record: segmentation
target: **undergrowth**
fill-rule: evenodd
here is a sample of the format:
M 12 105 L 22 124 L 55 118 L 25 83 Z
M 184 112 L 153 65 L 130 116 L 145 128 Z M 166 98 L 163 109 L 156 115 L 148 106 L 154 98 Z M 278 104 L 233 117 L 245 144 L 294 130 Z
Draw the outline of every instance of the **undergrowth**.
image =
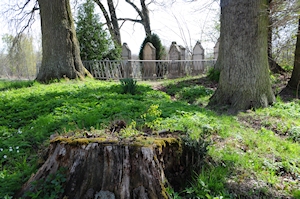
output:
M 170 131 L 179 131 L 187 133 L 192 141 L 202 139 L 203 135 L 209 135 L 206 139 L 210 140 L 210 145 L 206 147 L 208 156 L 203 157 L 203 169 L 195 172 L 194 178 L 182 190 L 168 191 L 175 198 L 245 198 L 258 197 L 262 198 L 299 197 L 300 183 L 300 146 L 299 141 L 300 137 L 300 101 L 283 102 L 279 100 L 273 107 L 231 115 L 221 115 L 210 110 L 205 107 L 213 92 L 211 88 L 192 83 L 188 79 L 169 81 L 165 86 L 166 92 L 152 90 L 150 86 L 143 84 L 135 85 L 135 95 L 124 92 L 122 86 L 116 82 L 106 82 L 87 79 L 86 81 L 65 81 L 45 85 L 34 82 L 0 82 L 0 182 L 0 194 L 0 198 L 8 198 L 14 195 L 36 170 L 40 165 L 40 153 L 48 143 L 50 134 L 63 134 L 83 129 L 95 133 L 103 133 L 102 129 L 107 128 L 114 121 L 121 120 L 127 122 L 127 127 L 120 132 L 123 137 L 133 136 L 146 127 L 154 132 L 166 129 Z M 64 178 L 57 178 L 58 185 Z M 60 193 L 59 185 L 57 193 Z

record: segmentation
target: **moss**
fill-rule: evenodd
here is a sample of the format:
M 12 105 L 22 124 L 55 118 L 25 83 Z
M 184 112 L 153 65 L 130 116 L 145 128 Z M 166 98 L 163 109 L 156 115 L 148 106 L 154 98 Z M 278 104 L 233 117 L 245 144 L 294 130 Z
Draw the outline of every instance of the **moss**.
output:
M 166 188 L 165 187 L 164 183 L 160 183 L 161 189 L 161 193 L 162 197 L 168 199 L 169 198 L 167 192 Z
M 56 138 L 50 141 L 50 143 L 62 143 L 74 146 L 82 145 L 86 145 L 90 143 L 116 143 L 119 141 L 116 139 L 109 139 L 105 137 L 91 138 L 85 138 L 69 137 L 70 138 L 62 137 L 56 137 Z
M 161 151 L 166 147 L 174 144 L 178 146 L 178 152 L 182 152 L 181 140 L 180 138 L 172 137 L 167 138 L 155 137 L 146 137 L 142 136 L 133 138 L 135 139 L 129 140 L 121 140 L 117 138 L 98 137 L 96 138 L 88 138 L 68 137 L 64 137 L 60 136 L 50 141 L 50 143 L 60 143 L 67 144 L 73 146 L 87 145 L 90 143 L 100 143 L 105 145 L 106 144 L 114 144 L 118 143 L 120 145 L 128 145 L 136 147 L 153 147 Z

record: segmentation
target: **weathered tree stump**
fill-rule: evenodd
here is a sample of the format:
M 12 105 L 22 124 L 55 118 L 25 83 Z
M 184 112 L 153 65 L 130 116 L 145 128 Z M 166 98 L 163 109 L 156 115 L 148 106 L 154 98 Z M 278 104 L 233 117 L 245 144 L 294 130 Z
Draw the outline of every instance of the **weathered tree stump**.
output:
M 197 159 L 190 150 L 188 154 L 186 148 L 182 141 L 179 137 L 142 137 L 144 136 L 127 140 L 119 140 L 115 138 L 108 139 L 104 138 L 75 138 L 57 137 L 51 140 L 50 145 L 48 158 L 35 175 L 34 174 L 15 197 L 22 197 L 27 192 L 33 189 L 33 182 L 42 179 L 46 179 L 48 175 L 54 174 L 61 168 L 67 168 L 65 172 L 66 180 L 63 184 L 63 193 L 59 196 L 60 198 L 79 199 L 117 198 L 124 199 L 131 198 L 144 199 L 148 198 L 151 199 L 170 198 L 165 188 L 172 184 L 173 186 L 180 185 L 188 172 L 188 167 Z

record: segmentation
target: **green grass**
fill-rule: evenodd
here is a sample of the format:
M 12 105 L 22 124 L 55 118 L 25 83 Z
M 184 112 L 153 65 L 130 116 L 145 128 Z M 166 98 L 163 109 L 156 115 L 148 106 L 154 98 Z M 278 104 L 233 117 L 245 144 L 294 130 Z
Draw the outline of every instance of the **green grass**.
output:
M 172 131 L 181 131 L 187 133 L 194 141 L 206 135 L 210 143 L 207 154 L 204 159 L 204 166 L 202 170 L 196 170 L 194 180 L 188 182 L 187 187 L 174 194 L 178 198 L 186 196 L 202 198 L 222 197 L 229 198 L 243 197 L 248 195 L 269 197 L 292 196 L 299 198 L 300 182 L 300 101 L 283 102 L 279 100 L 274 106 L 267 108 L 234 115 L 219 114 L 206 108 L 205 107 L 214 90 L 201 84 L 195 84 L 195 79 L 169 80 L 163 83 L 166 88 L 166 92 L 153 90 L 148 84 L 138 82 L 136 86 L 135 95 L 125 94 L 119 82 L 105 82 L 88 79 L 84 81 L 65 81 L 46 85 L 30 81 L 14 82 L 0 81 L 0 185 L 5 184 L 5 186 L 0 186 L 0 198 L 12 196 L 29 178 L 37 169 L 40 165 L 42 152 L 49 144 L 49 136 L 55 133 L 62 134 L 75 131 L 80 133 L 82 129 L 103 133 L 100 129 L 108 128 L 113 121 L 122 120 L 131 125 L 123 132 L 124 136 L 131 136 L 135 134 L 135 129 L 141 129 L 146 126 L 154 130 L 170 129 Z

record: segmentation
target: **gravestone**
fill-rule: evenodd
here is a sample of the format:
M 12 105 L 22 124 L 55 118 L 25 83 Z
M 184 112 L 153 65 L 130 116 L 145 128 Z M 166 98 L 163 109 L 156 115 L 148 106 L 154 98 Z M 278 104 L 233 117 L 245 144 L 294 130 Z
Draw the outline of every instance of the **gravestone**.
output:
M 168 73 L 168 77 L 170 78 L 174 78 L 178 77 L 182 75 L 184 71 L 184 63 L 181 62 L 181 60 L 185 60 L 185 48 L 181 46 L 177 45 L 178 44 L 174 41 L 173 41 L 170 47 L 169 52 L 169 59 L 172 60 L 170 64 L 169 63 Z
M 204 49 L 199 41 L 197 41 L 197 42 L 193 49 L 193 53 L 192 57 L 193 63 L 193 71 L 192 71 L 194 75 L 202 73 L 204 70 L 204 61 L 203 63 L 204 57 Z
M 143 79 L 149 79 L 156 78 L 156 60 L 155 62 L 156 56 L 156 49 L 151 42 L 147 42 L 145 46 L 144 45 L 143 54 L 144 62 L 142 74 Z
M 131 60 L 131 51 L 128 45 L 126 44 L 128 43 L 123 43 L 122 48 L 122 73 L 124 78 L 130 78 L 132 73 L 132 69 L 131 62 L 128 60 Z
M 218 38 L 217 42 L 214 47 L 214 59 L 217 59 L 218 58 L 219 50 L 219 43 L 220 43 Z

